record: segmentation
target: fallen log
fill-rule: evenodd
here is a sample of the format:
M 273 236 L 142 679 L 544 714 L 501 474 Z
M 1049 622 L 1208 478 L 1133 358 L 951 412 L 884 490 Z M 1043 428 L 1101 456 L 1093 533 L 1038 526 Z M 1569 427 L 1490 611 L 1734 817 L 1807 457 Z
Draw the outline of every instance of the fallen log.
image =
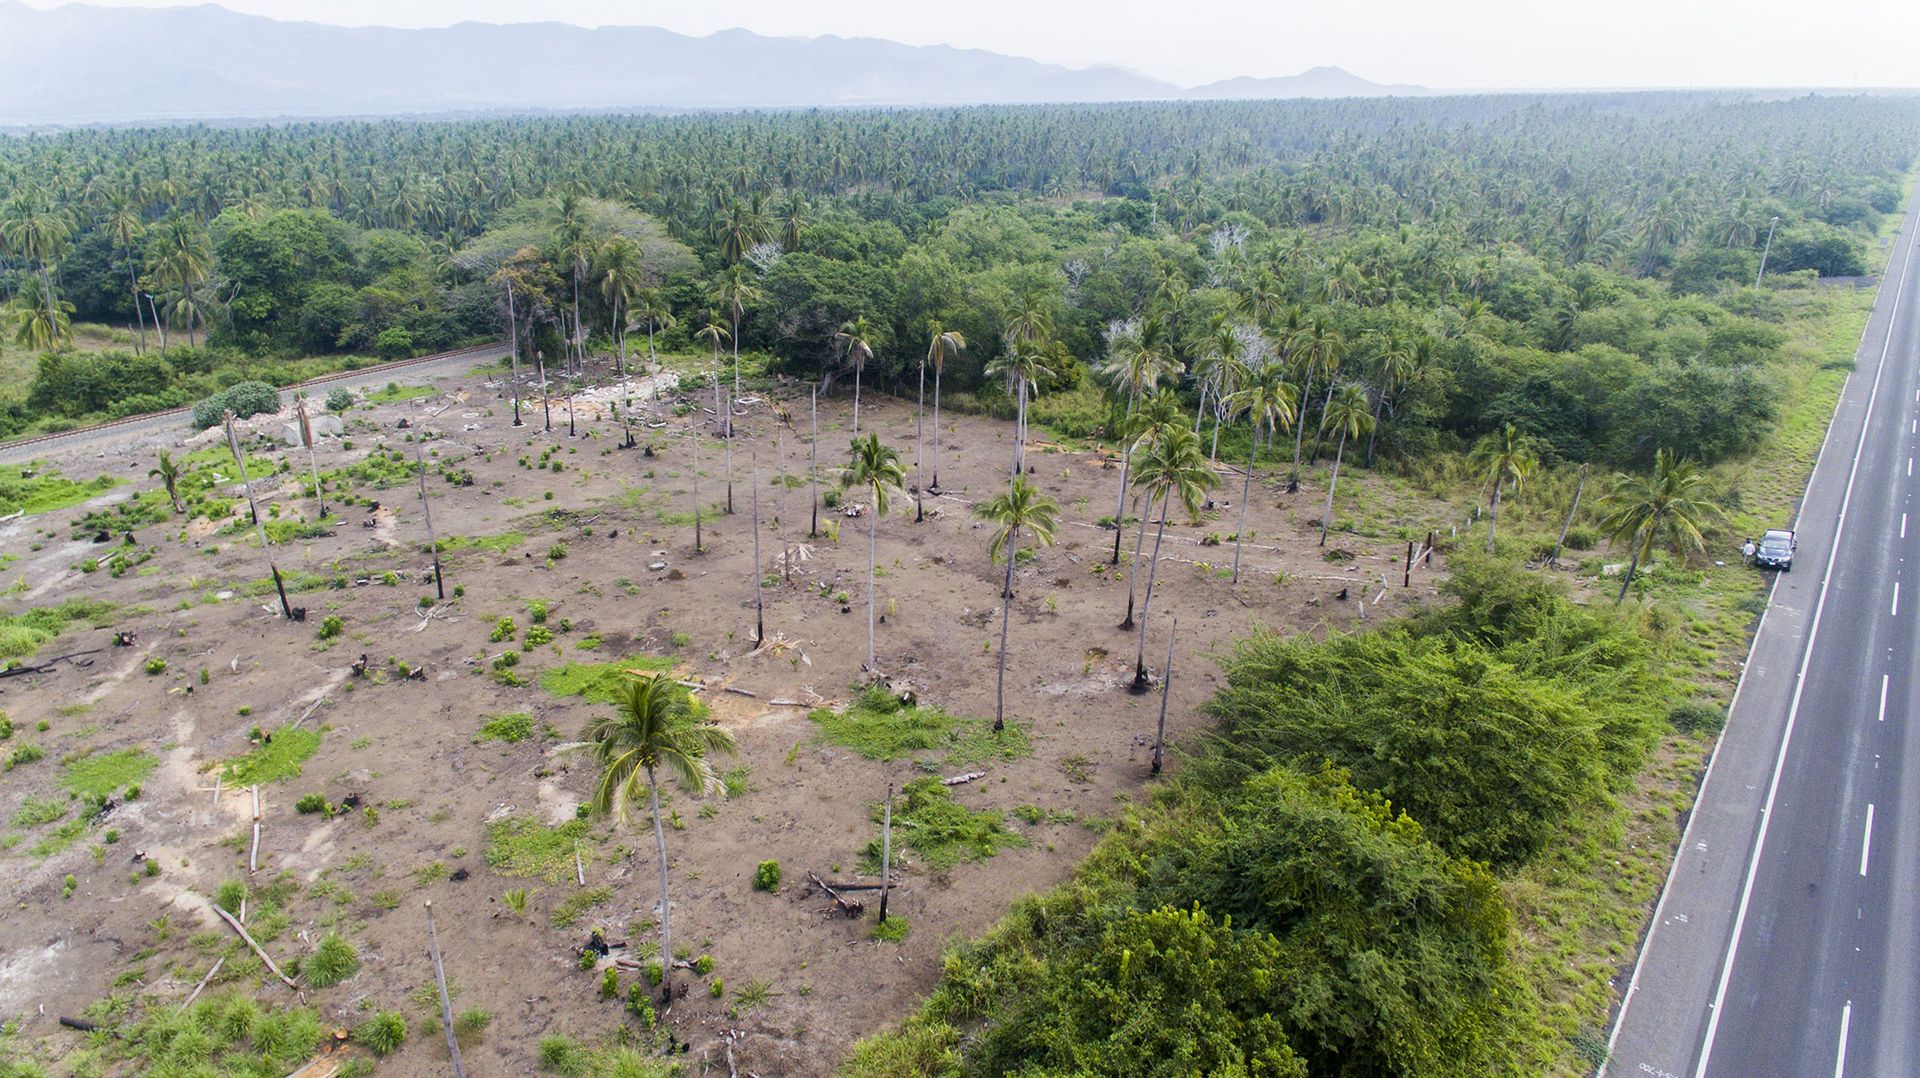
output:
M 971 782 L 986 776 L 984 771 L 973 771 L 941 779 L 941 785 L 950 787 Z
M 277 977 L 291 989 L 298 989 L 296 982 L 281 970 L 274 961 L 252 937 L 234 916 L 218 905 L 210 902 L 210 907 L 231 926 Z
M 0 679 L 15 677 L 47 672 L 59 663 L 76 659 L 83 656 L 97 653 L 105 649 L 94 648 L 54 657 L 39 665 L 20 665 L 0 670 Z
M 857 900 L 844 897 L 838 890 L 821 879 L 816 873 L 808 872 L 812 882 L 831 897 L 835 908 L 850 918 L 859 917 L 864 911 L 864 903 Z
M 224 964 L 225 957 L 223 954 L 214 964 L 196 986 L 194 990 L 181 1005 L 182 1010 L 191 1006 L 211 980 Z
M 726 692 L 757 699 L 757 694 L 751 691 L 745 689 L 732 686 L 725 686 L 722 691 Z

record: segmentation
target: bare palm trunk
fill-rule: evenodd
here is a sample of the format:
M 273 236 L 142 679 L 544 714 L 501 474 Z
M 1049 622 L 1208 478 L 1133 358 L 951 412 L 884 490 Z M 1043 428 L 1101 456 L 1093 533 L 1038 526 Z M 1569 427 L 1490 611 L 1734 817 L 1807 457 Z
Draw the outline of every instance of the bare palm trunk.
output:
M 1123 630 L 1132 629 L 1135 624 L 1134 613 L 1138 582 L 1138 576 L 1144 544 L 1144 535 L 1148 522 L 1147 518 L 1151 516 L 1150 497 L 1143 510 L 1143 515 L 1137 530 L 1135 547 L 1129 572 L 1129 590 L 1127 612 L 1119 628 Z
M 519 391 L 520 385 L 520 377 L 518 369 L 519 350 L 518 339 L 518 320 L 513 297 L 512 285 L 509 279 L 506 286 L 509 308 L 510 344 L 510 380 L 509 393 L 512 399 L 514 417 L 513 422 L 514 427 L 521 426 Z
M 1295 441 L 1292 466 L 1287 489 L 1290 493 L 1298 491 L 1305 420 L 1305 402 L 1309 399 L 1311 390 L 1312 371 L 1310 365 L 1298 403 L 1298 413 L 1295 417 Z
M 853 415 L 853 436 L 857 437 L 859 430 L 861 387 L 861 379 L 863 371 L 864 363 L 856 362 L 856 384 Z
M 1554 551 L 1548 562 L 1548 567 L 1556 567 L 1560 555 L 1564 546 L 1567 533 L 1577 511 L 1588 470 L 1587 464 L 1581 464 L 1573 498 L 1559 534 Z
M 874 645 L 875 563 L 877 555 L 877 524 L 879 516 L 876 498 L 871 499 L 868 509 L 870 520 L 870 535 L 867 616 L 868 628 L 868 657 L 866 667 L 869 671 L 875 670 Z
M 1326 540 L 1332 517 L 1335 487 L 1340 469 L 1347 433 L 1343 427 L 1340 437 L 1330 477 L 1326 504 L 1323 513 L 1319 546 L 1325 546 Z
M 732 325 L 732 345 L 733 361 L 734 399 L 738 399 L 741 395 L 739 348 L 739 312 L 736 310 Z
M 1500 473 L 1496 475 L 1489 508 L 1489 528 L 1485 550 L 1490 553 L 1494 547 L 1497 519 L 1505 473 L 1503 468 Z
M 816 386 L 812 391 L 811 404 L 810 462 L 811 504 L 811 519 L 809 538 L 817 538 L 819 507 L 817 455 L 817 398 L 818 390 Z
M 752 501 L 751 520 L 754 533 L 752 574 L 754 581 L 756 619 L 755 642 L 757 646 L 765 641 L 764 626 L 764 612 L 760 546 L 760 529 L 758 509 L 758 474 L 756 466 L 751 472 L 751 495 Z
M 724 430 L 724 442 L 726 485 L 726 511 L 728 515 L 734 514 L 734 474 L 732 468 L 731 447 L 733 428 L 731 407 L 734 401 L 730 396 L 726 401 L 726 416 Z
M 697 428 L 693 431 L 693 458 L 692 491 L 695 539 L 694 550 L 695 554 L 702 554 L 702 544 L 701 525 L 702 507 L 699 497 L 699 471 L 698 448 L 701 436 Z
M 1372 413 L 1373 424 L 1370 429 L 1366 453 L 1365 466 L 1369 469 L 1373 468 L 1375 443 L 1380 425 L 1380 418 L 1383 412 L 1387 396 L 1383 389 L 1376 399 Z
M 146 322 L 145 313 L 141 310 L 137 276 L 132 263 L 131 255 L 129 251 L 129 281 L 139 330 L 140 350 L 143 355 L 146 349 Z
M 938 472 L 940 461 L 940 424 L 941 378 L 942 366 L 936 364 L 934 384 L 933 434 L 934 438 L 932 477 L 932 488 L 937 492 L 940 488 Z
M 1324 440 L 1324 428 L 1325 420 L 1336 385 L 1334 380 L 1330 379 L 1323 403 L 1321 427 L 1316 430 L 1316 439 L 1310 452 L 1308 460 L 1309 464 L 1317 463 L 1318 455 L 1322 448 Z
M 996 717 L 993 729 L 998 733 L 1004 729 L 1004 682 L 1011 600 L 1013 596 L 1011 587 L 1017 551 L 1017 529 L 1010 529 L 1005 555 L 1007 564 L 1003 594 L 1003 620 L 1000 638 L 996 687 Z
M 650 807 L 659 861 L 662 988 L 662 1003 L 672 1003 L 672 983 L 673 952 L 671 946 L 670 923 L 669 870 L 658 792 L 658 785 L 653 766 L 646 767 L 649 781 Z
M 1144 652 L 1150 604 L 1157 572 L 1157 563 L 1170 506 L 1171 490 L 1163 498 L 1163 504 L 1145 592 L 1141 604 L 1139 631 L 1139 643 L 1136 661 L 1136 674 L 1131 689 L 1136 693 L 1145 691 L 1150 685 L 1150 679 L 1144 663 Z
M 1118 565 L 1120 560 L 1122 538 L 1124 531 L 1124 519 L 1125 497 L 1132 453 L 1137 440 L 1124 445 L 1122 471 L 1116 502 L 1114 547 L 1110 561 L 1111 565 Z M 1126 415 L 1130 420 L 1137 404 L 1138 393 L 1136 389 L 1130 393 Z
M 923 359 L 919 367 L 919 389 L 916 410 L 916 456 L 915 481 L 916 524 L 925 520 L 923 499 L 924 480 L 924 437 L 923 420 L 925 400 L 925 363 Z
M 1240 570 L 1242 548 L 1245 535 L 1247 505 L 1250 498 L 1250 483 L 1256 460 L 1259 441 L 1259 431 L 1257 423 L 1252 433 L 1252 445 L 1249 456 L 1249 463 L 1243 481 L 1243 496 L 1235 538 L 1236 542 L 1233 569 L 1232 582 L 1237 584 Z
M 1634 578 L 1641 555 L 1642 545 L 1636 542 L 1634 551 L 1620 589 L 1616 597 L 1616 605 L 1620 604 L 1626 596 Z

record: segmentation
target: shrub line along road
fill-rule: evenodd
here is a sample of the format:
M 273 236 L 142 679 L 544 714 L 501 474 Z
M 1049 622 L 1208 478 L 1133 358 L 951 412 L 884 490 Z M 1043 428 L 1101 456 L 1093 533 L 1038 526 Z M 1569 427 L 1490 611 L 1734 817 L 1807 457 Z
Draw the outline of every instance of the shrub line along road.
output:
M 1608 1078 L 1769 1078 L 1773 1076 L 1910 1076 L 1920 1072 L 1920 777 L 1920 577 L 1904 581 L 1904 552 L 1920 542 L 1914 459 L 1920 455 L 1920 267 L 1913 266 L 1920 195 L 1915 196 L 1898 233 L 1875 304 L 1799 513 L 1797 572 L 1777 576 L 1719 743 L 1691 815 L 1612 1034 Z
M 28 461 L 49 451 L 70 451 L 96 441 L 129 439 L 174 427 L 184 428 L 183 418 L 192 415 L 190 406 L 130 417 L 68 431 L 32 436 L 0 444 L 0 463 L 16 463 Z M 505 349 L 504 341 L 325 375 L 289 386 L 279 387 L 280 392 L 319 387 L 365 388 L 369 385 L 390 381 L 396 373 L 416 374 L 463 370 L 474 361 Z

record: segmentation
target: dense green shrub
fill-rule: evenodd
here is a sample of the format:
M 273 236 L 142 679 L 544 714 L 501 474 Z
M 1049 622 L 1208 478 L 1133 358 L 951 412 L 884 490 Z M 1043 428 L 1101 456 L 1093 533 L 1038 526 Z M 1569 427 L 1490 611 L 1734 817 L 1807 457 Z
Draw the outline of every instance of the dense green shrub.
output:
M 226 412 L 231 411 L 238 418 L 245 418 L 261 413 L 278 411 L 280 404 L 278 390 L 264 382 L 248 381 L 239 383 L 200 402 L 193 408 L 193 424 L 202 429 L 220 424 Z

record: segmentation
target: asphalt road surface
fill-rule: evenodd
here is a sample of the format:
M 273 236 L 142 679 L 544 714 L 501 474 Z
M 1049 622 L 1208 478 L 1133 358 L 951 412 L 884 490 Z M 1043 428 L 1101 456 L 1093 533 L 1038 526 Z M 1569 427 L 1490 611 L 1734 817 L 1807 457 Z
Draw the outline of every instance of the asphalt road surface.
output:
M 1614 1078 L 1761 1078 L 1920 1076 L 1920 510 L 1914 459 L 1920 455 L 1920 267 L 1914 264 L 1918 199 L 1893 247 L 1872 315 L 1798 516 L 1798 551 L 1792 573 L 1778 574 L 1720 745 L 1712 761 L 1615 1026 L 1610 1061 L 1602 1073 Z M 1906 572 L 1906 551 L 1916 551 L 1915 572 Z

